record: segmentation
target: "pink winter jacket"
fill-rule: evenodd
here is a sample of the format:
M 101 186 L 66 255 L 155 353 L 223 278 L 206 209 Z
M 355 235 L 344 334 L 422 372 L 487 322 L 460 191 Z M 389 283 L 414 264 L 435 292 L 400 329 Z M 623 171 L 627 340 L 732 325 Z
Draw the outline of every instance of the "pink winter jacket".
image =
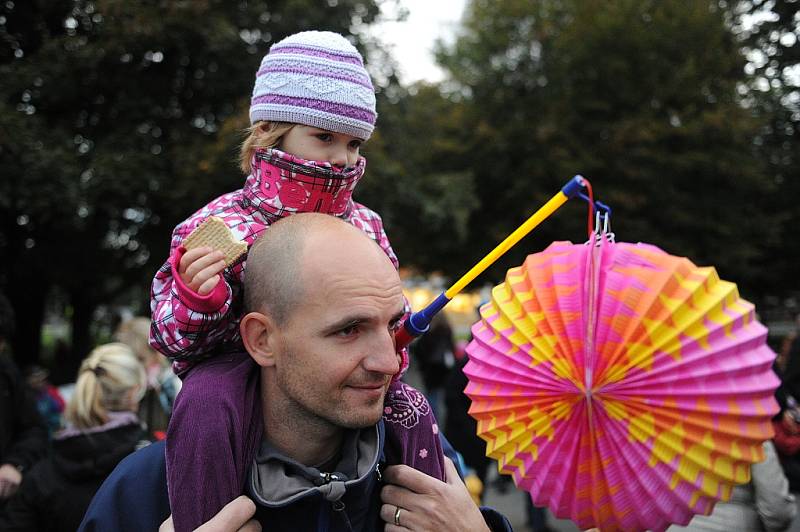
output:
M 223 219 L 235 236 L 251 245 L 268 226 L 282 217 L 292 213 L 319 210 L 338 216 L 360 229 L 378 243 L 397 268 L 398 261 L 385 233 L 380 215 L 351 199 L 352 190 L 363 173 L 365 162 L 362 156 L 348 180 L 331 181 L 325 178 L 326 168 L 311 171 L 310 177 L 298 175 L 301 170 L 308 175 L 309 163 L 277 150 L 262 150 L 254 157 L 251 174 L 247 178 L 243 188 L 217 198 L 178 225 L 173 231 L 169 259 L 157 272 L 151 287 L 152 325 L 150 335 L 151 346 L 174 361 L 174 370 L 183 372 L 196 362 L 218 353 L 221 349 L 243 351 L 238 325 L 243 311 L 243 277 L 246 265 L 246 256 L 226 268 L 222 274 L 224 282 L 219 282 L 211 293 L 202 297 L 184 284 L 177 273 L 177 266 L 183 253 L 182 242 L 201 222 L 213 215 Z M 298 193 L 306 204 L 314 201 L 313 208 L 297 204 Z M 331 196 L 331 186 L 341 188 Z M 328 200 L 313 200 L 324 197 Z

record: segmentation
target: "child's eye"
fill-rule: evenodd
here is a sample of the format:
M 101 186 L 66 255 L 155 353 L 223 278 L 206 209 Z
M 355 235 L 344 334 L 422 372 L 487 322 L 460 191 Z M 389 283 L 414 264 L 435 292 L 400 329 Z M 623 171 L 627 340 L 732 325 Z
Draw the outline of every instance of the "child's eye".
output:
M 332 134 L 328 133 L 320 133 L 315 136 L 319 139 L 324 142 L 328 142 L 332 141 Z
M 358 140 L 354 140 L 350 142 L 349 145 L 351 149 L 356 150 L 360 148 L 362 144 L 362 141 Z

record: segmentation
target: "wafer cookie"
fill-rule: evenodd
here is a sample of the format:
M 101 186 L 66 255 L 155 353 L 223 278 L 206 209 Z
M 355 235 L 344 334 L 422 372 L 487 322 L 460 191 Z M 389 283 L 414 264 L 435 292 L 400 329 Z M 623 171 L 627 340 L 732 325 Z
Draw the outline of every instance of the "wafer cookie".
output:
M 233 234 L 221 218 L 212 216 L 208 218 L 192 231 L 188 237 L 184 240 L 183 245 L 187 250 L 204 246 L 208 246 L 215 250 L 223 252 L 226 266 L 230 266 L 234 261 L 247 252 L 247 243 L 242 241 L 237 241 Z

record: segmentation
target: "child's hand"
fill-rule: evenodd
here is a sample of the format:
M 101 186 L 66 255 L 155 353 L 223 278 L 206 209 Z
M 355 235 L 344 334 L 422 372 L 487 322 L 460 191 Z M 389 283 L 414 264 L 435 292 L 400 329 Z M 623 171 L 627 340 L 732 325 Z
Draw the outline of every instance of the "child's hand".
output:
M 187 286 L 200 295 L 206 295 L 210 293 L 220 280 L 219 274 L 225 267 L 225 262 L 223 253 L 215 250 L 207 246 L 202 246 L 188 251 L 182 256 L 178 268 L 178 272 L 182 280 Z

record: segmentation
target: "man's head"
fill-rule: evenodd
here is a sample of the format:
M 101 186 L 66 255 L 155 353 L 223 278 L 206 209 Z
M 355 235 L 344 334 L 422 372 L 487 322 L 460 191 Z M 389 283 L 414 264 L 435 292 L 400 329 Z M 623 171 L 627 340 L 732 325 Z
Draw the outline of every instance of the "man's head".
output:
M 400 279 L 394 267 L 379 246 L 358 229 L 334 217 L 310 213 L 290 216 L 272 225 L 249 252 L 245 280 L 245 301 L 247 313 L 240 324 L 245 348 L 262 368 L 262 384 L 268 407 L 282 409 L 281 415 L 348 428 L 369 426 L 380 419 L 385 395 L 390 379 L 399 370 L 399 360 L 394 347 L 394 330 L 403 314 L 404 306 Z

